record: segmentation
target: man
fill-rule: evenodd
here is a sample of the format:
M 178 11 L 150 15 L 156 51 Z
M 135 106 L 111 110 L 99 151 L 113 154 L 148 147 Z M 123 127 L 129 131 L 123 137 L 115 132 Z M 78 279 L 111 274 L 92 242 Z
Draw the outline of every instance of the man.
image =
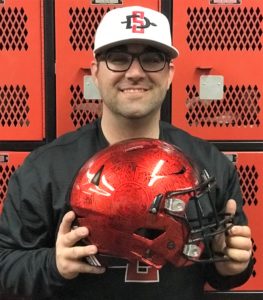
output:
M 227 289 L 243 284 L 249 277 L 252 269 L 251 251 L 251 235 L 242 208 L 242 201 L 237 175 L 233 166 L 215 147 L 168 124 L 159 121 L 161 105 L 173 79 L 174 67 L 172 60 L 178 56 L 178 50 L 171 45 L 171 40 L 169 24 L 165 16 L 152 10 L 141 7 L 129 7 L 116 9 L 106 14 L 99 26 L 95 38 L 95 58 L 92 64 L 92 74 L 103 100 L 103 113 L 101 119 L 76 131 L 65 135 L 52 143 L 33 152 L 10 179 L 9 190 L 0 223 L 0 286 L 3 290 L 20 295 L 31 296 L 35 299 L 123 299 L 202 299 L 204 284 L 208 281 L 214 288 Z M 129 264 L 121 262 L 112 268 L 95 267 L 87 263 L 83 258 L 96 254 L 99 249 L 94 245 L 82 245 L 78 242 L 89 235 L 88 229 L 84 227 L 73 228 L 75 214 L 70 210 L 68 196 L 75 176 L 85 161 L 107 146 L 127 139 L 139 137 L 161 139 L 178 147 L 217 180 L 216 208 L 235 215 L 235 225 L 227 233 L 213 240 L 213 249 L 228 256 L 230 260 L 211 264 L 195 264 L 181 269 L 167 263 L 161 270 L 147 269 L 146 275 L 136 280 L 129 280 Z M 149 282 L 148 270 L 155 278 Z

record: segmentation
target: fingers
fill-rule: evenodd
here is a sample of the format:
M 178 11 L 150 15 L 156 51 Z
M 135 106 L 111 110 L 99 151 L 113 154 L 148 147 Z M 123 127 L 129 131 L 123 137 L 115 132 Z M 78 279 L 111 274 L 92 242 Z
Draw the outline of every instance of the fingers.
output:
M 85 227 L 78 227 L 76 228 L 71 230 L 71 231 L 64 235 L 63 244 L 65 246 L 69 247 L 73 246 L 79 241 L 84 238 L 88 236 L 89 232 L 87 228 Z
M 94 245 L 91 245 L 87 246 L 77 246 L 69 248 L 68 247 L 67 256 L 65 256 L 72 260 L 79 260 L 83 258 L 91 255 L 95 255 L 97 252 L 97 247 Z
M 85 227 L 77 227 L 76 229 L 72 229 L 72 224 L 75 218 L 75 216 L 74 212 L 70 211 L 71 212 L 66 213 L 63 219 L 59 228 L 58 234 L 57 243 L 61 244 L 66 247 L 70 247 L 74 245 L 80 240 L 87 236 L 89 232 L 87 228 Z
M 58 233 L 57 237 L 56 246 L 56 260 L 57 268 L 59 272 L 63 277 L 67 279 L 71 279 L 75 277 L 80 273 L 94 273 L 99 274 L 104 272 L 106 270 L 104 268 L 92 266 L 85 262 L 84 262 L 83 258 L 96 254 L 98 251 L 97 247 L 93 245 L 80 246 L 76 245 L 79 241 L 88 236 L 89 232 L 86 227 L 77 227 L 72 230 L 72 224 L 75 218 L 75 213 L 71 211 L 66 213 L 62 220 Z
M 215 247 L 221 248 L 224 246 L 223 253 L 228 256 L 229 260 L 224 262 L 218 262 L 215 264 L 217 269 L 220 274 L 225 275 L 234 275 L 240 273 L 245 270 L 249 263 L 252 253 L 252 249 L 251 232 L 249 226 L 236 226 L 231 227 L 228 231 L 228 235 L 226 236 L 224 241 L 219 239 L 215 239 L 213 243 L 217 243 Z
M 66 248 L 61 251 L 60 252 L 58 248 L 57 259 L 57 263 L 58 269 L 60 273 L 63 277 L 67 279 L 71 279 L 75 277 L 80 273 L 88 273 L 101 274 L 106 270 L 103 268 L 92 266 L 82 260 L 82 258 L 92 255 L 97 254 L 97 248 L 93 245 L 88 246 L 75 246 L 77 247 Z
M 74 245 L 79 241 L 84 238 L 89 234 L 88 228 L 84 227 L 72 227 L 72 224 L 75 219 L 75 215 L 73 211 L 69 211 L 71 212 L 66 213 L 61 222 L 58 233 L 58 240 L 62 240 L 59 242 L 62 242 L 64 246 L 68 246 L 69 247 Z M 63 237 L 63 239 L 60 238 Z
M 233 261 L 238 262 L 248 262 L 251 256 L 251 251 L 249 250 L 245 251 L 247 250 L 232 248 L 226 248 L 225 254 Z
M 228 235 L 231 236 L 237 236 L 251 238 L 251 230 L 249 226 L 241 225 L 235 225 L 231 227 L 228 231 Z
M 229 229 L 228 234 L 226 238 L 226 247 L 229 248 L 247 251 L 251 251 L 252 250 L 251 231 L 249 227 L 247 226 L 233 226 L 233 227 Z
M 252 250 L 251 231 L 249 227 L 245 226 L 234 225 L 227 230 L 226 234 L 221 234 L 215 237 L 212 244 L 213 250 L 225 254 L 230 260 L 214 263 L 219 273 L 223 275 L 232 275 L 240 273 L 245 270 L 249 263 L 252 254 Z M 227 201 L 225 211 L 228 214 L 235 215 L 237 207 L 236 201 L 232 199 Z
M 70 211 L 66 213 L 63 218 L 59 228 L 58 235 L 60 234 L 64 234 L 69 232 L 71 229 L 72 224 L 75 218 L 75 213 L 72 211 Z
M 242 262 L 248 261 L 250 257 L 252 252 L 251 229 L 247 226 L 234 226 L 229 230 L 229 234 L 226 238 L 226 243 L 225 254 L 235 261 Z
M 74 270 L 74 272 L 83 273 L 84 273 L 101 274 L 105 272 L 105 269 L 101 267 L 98 267 L 92 266 L 84 262 L 78 262 L 78 264 L 76 264 L 76 270 Z

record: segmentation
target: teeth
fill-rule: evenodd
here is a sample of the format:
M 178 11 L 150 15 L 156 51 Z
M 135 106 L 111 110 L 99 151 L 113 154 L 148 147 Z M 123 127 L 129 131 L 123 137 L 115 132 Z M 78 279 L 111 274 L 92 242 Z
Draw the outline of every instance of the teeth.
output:
M 144 91 L 146 90 L 144 89 L 127 89 L 123 90 L 123 92 L 128 93 L 145 92 Z

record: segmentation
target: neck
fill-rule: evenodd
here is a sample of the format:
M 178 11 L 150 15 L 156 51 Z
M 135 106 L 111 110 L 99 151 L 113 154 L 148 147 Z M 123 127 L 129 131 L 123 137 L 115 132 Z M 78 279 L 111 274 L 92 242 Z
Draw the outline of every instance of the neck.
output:
M 127 139 L 136 138 L 155 138 L 155 139 L 159 138 L 159 113 L 158 116 L 152 117 L 152 116 L 148 118 L 146 116 L 142 119 L 128 119 L 120 117 L 116 118 L 112 118 L 108 116 L 102 116 L 101 123 L 102 130 L 105 137 L 109 143 L 109 144 L 113 144 Z

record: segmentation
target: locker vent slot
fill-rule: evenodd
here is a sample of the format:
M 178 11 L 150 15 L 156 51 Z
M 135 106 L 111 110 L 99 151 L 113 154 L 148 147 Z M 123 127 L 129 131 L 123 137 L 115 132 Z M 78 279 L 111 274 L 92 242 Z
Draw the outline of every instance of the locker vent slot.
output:
M 191 86 L 187 85 L 186 90 L 187 94 L 187 98 L 186 102 L 187 112 L 185 116 L 189 126 L 202 127 L 248 127 L 246 126 L 255 127 L 261 126 L 259 117 L 260 109 L 260 101 L 261 95 L 257 86 L 231 86 L 224 86 L 224 100 L 203 100 L 199 98 L 199 94 L 196 86 Z
M 29 127 L 30 123 L 28 116 L 30 109 L 28 104 L 29 94 L 25 86 L 13 85 L 9 86 L 5 85 L 0 87 L 0 126 L 5 127 Z
M 23 51 L 28 51 L 28 45 L 27 41 L 28 31 L 26 27 L 28 18 L 23 8 L 12 8 L 2 7 L 0 10 L 0 51 L 6 50 L 7 51 L 16 51 L 14 50 Z
M 71 85 L 70 90 L 72 97 L 70 101 L 70 104 L 72 108 L 72 111 L 70 117 L 75 127 L 80 127 L 88 123 L 92 122 L 96 119 L 101 116 L 101 113 L 102 103 L 101 99 L 95 100 L 88 100 L 84 98 L 83 93 L 79 85 L 75 86 Z
M 228 51 L 232 50 L 237 51 L 249 51 L 262 50 L 262 23 L 263 17 L 260 8 L 245 7 L 231 8 L 227 7 L 199 8 L 187 8 L 188 21 L 187 24 L 188 33 L 187 38 L 187 42 L 191 51 L 210 51 L 214 50 L 221 51 Z

